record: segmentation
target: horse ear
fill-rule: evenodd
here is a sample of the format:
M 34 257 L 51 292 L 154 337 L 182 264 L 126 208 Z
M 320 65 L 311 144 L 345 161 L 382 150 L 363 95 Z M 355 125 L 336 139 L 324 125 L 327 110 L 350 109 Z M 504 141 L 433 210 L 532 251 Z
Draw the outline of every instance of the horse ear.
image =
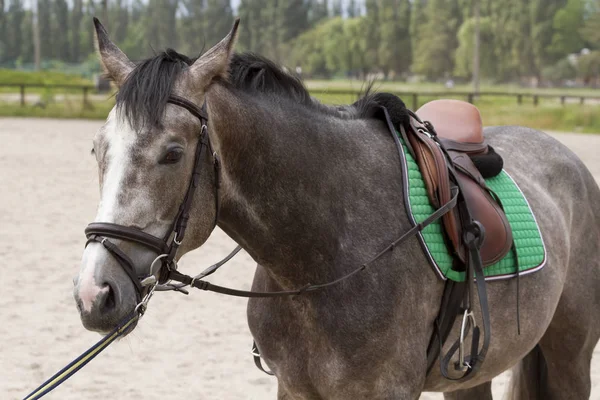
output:
M 193 85 L 198 89 L 203 91 L 215 78 L 220 78 L 227 79 L 228 76 L 229 64 L 235 43 L 237 39 L 238 29 L 240 19 L 236 18 L 232 28 L 228 35 L 194 62 L 189 71 L 193 81 Z
M 128 58 L 110 39 L 106 30 L 97 18 L 93 18 L 96 34 L 96 44 L 99 55 L 100 61 L 106 74 L 119 86 L 123 84 L 128 76 L 135 66 Z

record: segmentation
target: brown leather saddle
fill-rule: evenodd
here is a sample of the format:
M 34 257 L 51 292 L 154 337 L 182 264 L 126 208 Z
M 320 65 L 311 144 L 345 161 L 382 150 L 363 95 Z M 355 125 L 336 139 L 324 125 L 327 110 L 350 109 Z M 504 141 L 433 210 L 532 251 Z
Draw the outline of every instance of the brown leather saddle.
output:
M 411 132 L 407 136 L 410 146 L 423 175 L 430 201 L 437 209 L 451 199 L 451 186 L 458 185 L 473 219 L 479 221 L 484 229 L 484 238 L 480 253 L 483 266 L 488 266 L 502 259 L 511 249 L 513 242 L 512 231 L 499 201 L 487 186 L 483 177 L 472 161 L 471 156 L 488 154 L 489 148 L 483 137 L 482 121 L 479 110 L 470 103 L 456 100 L 437 100 L 425 104 L 416 113 L 418 118 L 411 118 Z M 465 264 L 467 256 L 463 242 L 463 230 L 459 210 L 455 208 L 443 217 L 443 225 L 456 256 Z

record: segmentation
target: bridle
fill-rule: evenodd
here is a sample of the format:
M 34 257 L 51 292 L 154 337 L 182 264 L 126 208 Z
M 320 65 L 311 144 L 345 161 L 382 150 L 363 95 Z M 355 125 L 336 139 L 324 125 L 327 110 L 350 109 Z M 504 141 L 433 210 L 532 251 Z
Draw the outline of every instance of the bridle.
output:
M 86 227 L 85 232 L 87 239 L 86 246 L 92 242 L 99 242 L 117 260 L 134 285 L 138 302 L 139 311 L 143 313 L 148 299 L 147 295 L 154 291 L 158 283 L 163 284 L 169 279 L 170 272 L 177 269 L 176 257 L 185 235 L 195 194 L 200 183 L 202 165 L 207 151 L 211 153 L 213 159 L 214 173 L 215 203 L 215 217 L 212 229 L 217 225 L 219 209 L 220 164 L 218 156 L 213 148 L 207 131 L 208 117 L 204 108 L 200 108 L 184 98 L 172 94 L 167 102 L 183 108 L 200 120 L 201 130 L 196 148 L 193 168 L 186 194 L 171 227 L 163 238 L 156 237 L 139 229 L 119 224 L 104 222 L 93 222 Z M 150 266 L 147 274 L 139 275 L 132 260 L 115 244 L 108 239 L 124 240 L 142 245 L 158 254 Z M 171 286 L 170 290 L 179 290 L 178 286 Z

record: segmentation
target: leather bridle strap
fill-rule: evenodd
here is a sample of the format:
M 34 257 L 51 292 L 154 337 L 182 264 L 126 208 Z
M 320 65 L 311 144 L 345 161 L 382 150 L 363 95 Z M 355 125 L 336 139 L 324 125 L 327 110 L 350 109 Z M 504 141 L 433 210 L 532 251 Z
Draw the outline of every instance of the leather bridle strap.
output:
M 201 121 L 201 130 L 194 156 L 194 165 L 185 196 L 171 227 L 163 239 L 159 238 L 135 228 L 107 222 L 96 222 L 89 224 L 85 231 L 88 240 L 86 246 L 92 241 L 101 243 L 109 253 L 113 255 L 127 274 L 135 286 L 138 300 L 143 297 L 144 286 L 153 285 L 157 282 L 164 283 L 168 278 L 168 271 L 176 268 L 176 259 L 178 250 L 185 236 L 195 193 L 200 183 L 201 171 L 207 149 L 211 151 L 214 159 L 215 179 L 215 217 L 213 229 L 217 222 L 219 209 L 218 196 L 220 166 L 216 153 L 213 151 L 207 131 L 208 117 L 204 109 L 181 97 L 173 95 L 169 97 L 168 102 L 177 106 L 184 108 Z M 148 275 L 138 276 L 133 262 L 118 246 L 111 242 L 108 238 L 128 241 L 142 245 L 156 253 L 158 256 L 155 261 L 160 259 L 161 263 L 158 271 L 148 270 Z M 158 274 L 158 280 L 154 275 Z
M 206 281 L 183 274 L 174 269 L 169 272 L 169 279 L 199 289 L 237 297 L 254 298 L 269 298 L 296 295 L 327 288 L 335 285 L 353 276 L 369 267 L 384 255 L 414 236 L 432 223 L 438 220 L 449 211 L 456 206 L 458 197 L 457 189 L 449 201 L 430 215 L 427 219 L 413 227 L 368 261 L 364 263 L 349 273 L 335 280 L 321 284 L 308 284 L 301 288 L 295 290 L 264 292 L 239 290 L 216 285 Z
M 85 233 L 89 240 L 93 240 L 91 236 L 93 235 L 104 236 L 116 239 L 125 240 L 141 244 L 151 249 L 157 253 L 162 254 L 167 252 L 168 248 L 167 244 L 162 240 L 139 229 L 133 228 L 112 223 L 102 222 L 93 222 L 88 225 L 85 230 Z

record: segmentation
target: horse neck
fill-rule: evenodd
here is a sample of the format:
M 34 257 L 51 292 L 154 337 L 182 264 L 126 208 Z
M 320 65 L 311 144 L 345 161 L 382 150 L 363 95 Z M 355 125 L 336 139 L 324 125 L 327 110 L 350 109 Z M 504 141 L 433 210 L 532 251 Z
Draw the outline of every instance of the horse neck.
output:
M 392 140 L 380 121 L 346 120 L 321 113 L 285 100 L 279 102 L 245 95 L 225 85 L 216 85 L 207 95 L 212 136 L 222 160 L 222 187 L 219 226 L 246 249 L 257 262 L 273 272 L 283 286 L 295 287 L 310 280 L 317 282 L 337 276 L 380 246 L 381 237 L 389 237 L 392 220 L 397 223 L 391 233 L 408 224 L 401 205 L 401 172 Z

